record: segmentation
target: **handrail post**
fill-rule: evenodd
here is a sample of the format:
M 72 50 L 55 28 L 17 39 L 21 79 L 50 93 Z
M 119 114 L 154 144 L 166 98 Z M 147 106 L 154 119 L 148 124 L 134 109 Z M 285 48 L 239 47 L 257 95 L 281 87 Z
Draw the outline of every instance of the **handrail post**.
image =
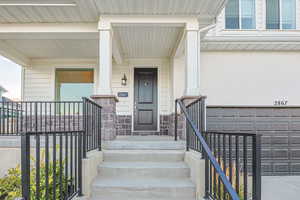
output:
M 206 128 L 206 105 L 205 101 L 206 97 L 201 97 L 200 104 L 201 102 L 201 114 L 200 112 L 201 118 L 201 131 L 204 137 L 205 138 L 206 138 L 205 136 L 206 132 L 205 134 Z M 201 145 L 202 155 L 202 159 L 204 158 L 204 154 L 205 154 L 203 147 Z
M 262 135 L 258 134 L 253 137 L 252 145 L 253 153 L 252 163 L 253 161 L 253 199 L 256 200 L 261 200 L 261 136 Z
M 209 199 L 209 180 L 210 182 L 209 177 L 209 162 L 207 154 L 203 151 L 205 150 L 202 150 L 202 158 L 204 155 L 205 163 L 205 194 L 204 199 Z M 208 140 L 208 136 L 206 133 L 205 138 L 207 142 Z M 209 142 L 208 144 L 211 149 L 211 145 Z
M 178 126 L 177 128 L 178 123 L 177 108 L 177 100 L 175 100 L 175 120 L 174 124 L 175 128 L 175 141 L 177 141 L 177 140 L 178 134 L 177 136 L 178 132 Z
M 30 200 L 30 135 L 24 132 L 21 136 L 21 171 L 22 193 L 22 197 L 26 200 Z
M 83 196 L 82 191 L 82 179 L 83 181 L 82 176 L 82 157 L 83 153 L 85 150 L 81 148 L 83 147 L 82 142 L 83 142 L 82 137 L 86 137 L 84 136 L 84 132 L 78 132 L 78 138 L 79 136 L 78 141 L 79 145 L 78 150 L 78 196 Z M 81 151 L 83 150 L 83 152 Z
M 102 108 L 99 108 L 99 144 L 98 142 L 99 146 L 98 150 L 101 151 L 102 149 L 102 141 L 101 143 L 102 139 L 102 115 L 101 117 L 102 113 Z
M 84 131 L 82 144 L 83 158 L 86 158 L 86 138 L 88 134 L 87 127 L 87 102 L 85 98 L 81 98 L 83 99 L 83 120 L 82 118 L 83 122 L 83 129 Z

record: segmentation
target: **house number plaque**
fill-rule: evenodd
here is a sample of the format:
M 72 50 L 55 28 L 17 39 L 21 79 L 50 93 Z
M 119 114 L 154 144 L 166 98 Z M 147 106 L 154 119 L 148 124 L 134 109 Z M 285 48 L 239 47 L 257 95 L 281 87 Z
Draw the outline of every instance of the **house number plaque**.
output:
M 128 92 L 118 92 L 118 97 L 128 97 Z

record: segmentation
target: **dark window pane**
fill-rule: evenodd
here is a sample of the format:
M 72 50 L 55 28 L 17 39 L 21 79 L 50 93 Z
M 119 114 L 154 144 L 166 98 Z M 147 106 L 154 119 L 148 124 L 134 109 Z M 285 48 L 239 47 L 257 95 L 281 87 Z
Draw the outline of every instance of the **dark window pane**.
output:
M 241 0 L 241 7 L 242 29 L 255 29 L 255 21 L 256 23 L 255 16 L 255 0 Z
M 282 16 L 282 29 L 295 29 L 296 27 L 296 4 L 295 0 L 283 0 L 282 3 L 281 7 L 282 11 L 281 10 Z
M 266 9 L 266 28 L 269 29 L 280 29 L 280 15 L 279 4 L 279 0 L 267 0 L 266 3 L 267 8 Z
M 229 0 L 227 3 L 225 10 L 225 16 L 226 26 L 225 24 L 226 29 L 239 29 L 239 0 Z

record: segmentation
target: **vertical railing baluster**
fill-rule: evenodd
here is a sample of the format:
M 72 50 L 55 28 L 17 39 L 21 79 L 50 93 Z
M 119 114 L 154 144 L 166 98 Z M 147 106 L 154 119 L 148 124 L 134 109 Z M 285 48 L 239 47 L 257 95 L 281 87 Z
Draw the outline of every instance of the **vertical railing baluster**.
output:
M 226 172 L 227 167 L 226 164 L 226 134 L 223 134 L 223 146 L 222 144 L 223 148 L 223 170 L 225 174 L 226 175 L 227 175 Z M 226 189 L 224 183 L 223 185 L 223 199 L 225 200 L 226 194 Z
M 40 135 L 41 134 L 36 134 L 36 199 L 39 200 L 40 198 Z M 35 121 L 35 132 L 37 133 L 38 131 L 38 102 L 36 102 L 34 103 Z
M 53 137 L 53 186 L 52 190 L 53 195 L 53 199 L 56 199 L 56 186 L 57 188 L 56 172 L 57 168 L 56 170 L 57 163 L 56 158 L 56 135 L 57 127 L 56 123 L 57 119 L 57 104 L 58 103 L 54 102 L 54 125 L 53 130 L 54 128 Z
M 217 160 L 220 166 L 221 166 L 221 161 L 222 163 L 221 158 L 221 145 L 220 134 L 218 134 L 217 137 L 217 145 L 218 143 L 217 148 Z M 221 180 L 219 174 L 218 177 L 218 198 L 221 199 Z
M 248 198 L 248 178 L 247 161 L 248 158 L 247 153 L 247 136 L 243 136 L 243 172 L 244 170 L 243 177 L 244 181 L 243 179 L 244 188 L 243 186 L 244 192 L 244 199 L 247 200 Z
M 217 190 L 216 175 L 216 171 L 217 170 L 213 169 L 213 174 L 214 178 L 213 183 L 214 193 L 214 197 L 217 198 L 216 193 L 217 195 Z M 217 157 L 217 153 L 216 142 L 216 134 L 212 135 L 214 136 L 213 140 L 214 146 L 213 151 L 214 149 L 214 157 Z
M 88 134 L 87 127 L 87 102 L 86 98 L 83 98 L 83 128 L 84 132 L 83 139 L 83 158 L 86 158 L 86 146 L 87 140 L 86 142 L 87 138 L 86 140 Z
M 30 200 L 30 135 L 26 133 L 22 133 L 21 138 L 21 173 L 22 179 L 21 177 L 22 197 L 26 200 Z
M 47 122 L 49 119 L 46 117 L 48 116 L 47 109 L 47 101 L 45 104 L 45 129 L 44 127 L 45 135 L 45 188 L 46 186 L 45 196 L 46 200 L 50 199 L 49 198 L 49 136 L 47 132 Z M 51 103 L 49 103 L 49 106 L 50 125 L 49 129 L 50 128 L 49 132 L 51 132 Z
M 261 135 L 258 135 L 258 134 L 252 137 L 252 168 L 253 166 L 252 173 L 253 181 L 252 185 L 253 189 L 253 200 L 261 200 Z
M 178 133 L 178 118 L 177 111 L 178 113 L 177 108 L 178 110 L 177 106 L 178 102 L 179 101 L 175 100 L 175 116 L 173 117 L 175 117 L 174 121 L 175 119 L 174 123 L 175 135 L 175 141 L 177 141 Z
M 232 137 L 233 136 L 229 135 L 229 180 L 232 185 Z
M 78 148 L 78 196 L 82 196 L 83 195 L 82 192 L 82 148 Z M 78 142 L 80 147 L 82 147 L 82 134 L 83 134 L 82 132 L 78 132 L 79 136 L 79 140 Z
M 235 152 L 236 150 L 236 167 L 235 165 L 236 169 L 235 168 L 236 172 L 236 190 L 238 194 L 240 194 L 240 190 L 239 177 L 240 176 L 239 173 L 240 168 L 239 161 L 239 136 L 237 135 L 235 139 L 236 147 Z
M 209 173 L 210 171 L 209 160 L 207 155 L 206 152 L 204 156 L 205 160 L 205 194 L 204 199 L 208 199 L 209 197 L 210 182 L 209 177 L 210 177 L 210 173 Z M 208 135 L 206 135 L 206 141 L 208 141 Z M 211 147 L 211 145 L 212 144 L 208 143 L 208 146 Z
M 68 193 L 68 182 L 69 178 L 68 173 L 69 172 L 68 169 L 69 163 L 68 148 L 69 148 L 68 145 L 68 133 L 66 129 L 66 112 L 67 114 L 66 109 L 67 111 L 66 105 L 69 105 L 65 103 L 64 104 L 64 124 L 65 140 L 65 160 L 64 158 L 65 162 L 65 191 L 66 189 L 65 194 L 65 198 L 67 198 L 69 194 Z M 69 121 L 68 123 L 68 129 L 70 126 Z M 68 114 L 70 114 L 69 111 L 68 109 Z

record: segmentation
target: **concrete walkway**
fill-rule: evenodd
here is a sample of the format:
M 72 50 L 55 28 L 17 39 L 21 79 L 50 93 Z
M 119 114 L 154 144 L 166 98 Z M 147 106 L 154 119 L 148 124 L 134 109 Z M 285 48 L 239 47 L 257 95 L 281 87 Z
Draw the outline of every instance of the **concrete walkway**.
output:
M 262 177 L 262 200 L 299 200 L 300 198 L 300 176 L 266 176 Z

